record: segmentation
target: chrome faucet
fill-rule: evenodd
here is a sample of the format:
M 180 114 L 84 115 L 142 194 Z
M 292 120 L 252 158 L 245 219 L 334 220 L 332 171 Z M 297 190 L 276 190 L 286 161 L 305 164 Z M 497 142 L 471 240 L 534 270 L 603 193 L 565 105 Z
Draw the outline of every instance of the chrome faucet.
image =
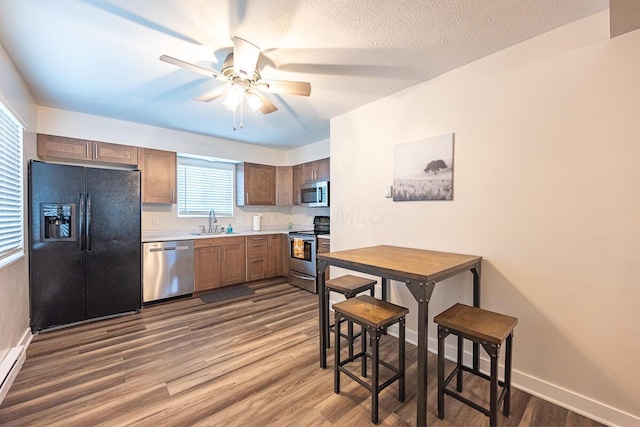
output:
M 213 233 L 212 223 L 212 219 L 213 219 L 213 223 L 217 223 L 218 220 L 217 219 L 215 213 L 216 212 L 212 209 L 209 213 L 209 226 L 208 233 Z

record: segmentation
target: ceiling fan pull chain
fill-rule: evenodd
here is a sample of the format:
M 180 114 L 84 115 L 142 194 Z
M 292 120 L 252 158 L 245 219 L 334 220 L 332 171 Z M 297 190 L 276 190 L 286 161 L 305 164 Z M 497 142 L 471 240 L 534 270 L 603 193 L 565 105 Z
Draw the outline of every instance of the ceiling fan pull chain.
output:
M 243 94 L 243 99 L 240 103 L 240 127 L 242 130 L 243 126 L 243 112 L 244 96 Z
M 236 111 L 234 108 L 233 113 L 233 130 L 235 131 L 237 129 L 236 126 Z

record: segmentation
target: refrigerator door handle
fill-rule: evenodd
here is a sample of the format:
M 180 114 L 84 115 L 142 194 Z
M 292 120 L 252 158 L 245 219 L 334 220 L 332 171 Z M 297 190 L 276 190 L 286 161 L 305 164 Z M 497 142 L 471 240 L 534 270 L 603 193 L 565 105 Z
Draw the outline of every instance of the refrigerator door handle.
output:
M 86 244 L 87 250 L 91 251 L 91 236 L 90 232 L 91 220 L 91 195 L 87 193 L 86 212 L 86 225 L 85 232 Z
M 84 207 L 85 209 L 84 198 L 83 193 L 79 193 L 79 212 L 77 216 L 78 229 L 77 231 L 79 247 L 81 252 L 85 250 L 84 244 L 83 231 Z

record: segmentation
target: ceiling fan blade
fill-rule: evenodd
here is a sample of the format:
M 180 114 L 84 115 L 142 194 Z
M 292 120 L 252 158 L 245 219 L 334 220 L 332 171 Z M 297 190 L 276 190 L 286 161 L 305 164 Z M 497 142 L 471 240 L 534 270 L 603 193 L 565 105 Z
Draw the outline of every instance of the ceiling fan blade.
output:
M 311 86 L 308 82 L 287 81 L 269 80 L 262 79 L 257 82 L 258 88 L 264 92 L 302 96 L 310 96 Z
M 218 98 L 225 95 L 231 86 L 232 85 L 228 84 L 221 87 L 207 92 L 193 99 L 195 100 L 204 102 L 208 102 Z
M 233 58 L 234 62 L 233 66 L 236 74 L 243 79 L 252 78 L 256 68 L 260 50 L 257 46 L 239 37 L 234 37 L 234 43 Z
M 254 94 L 262 101 L 263 105 L 260 107 L 260 111 L 264 114 L 268 114 L 274 112 L 278 110 L 276 106 L 265 96 L 263 94 L 256 90 L 251 92 Z
M 214 70 L 212 70 L 195 65 L 175 58 L 166 55 L 162 55 L 159 59 L 162 61 L 178 66 L 183 68 L 188 69 L 207 76 L 221 79 L 226 81 L 226 78 L 220 73 Z

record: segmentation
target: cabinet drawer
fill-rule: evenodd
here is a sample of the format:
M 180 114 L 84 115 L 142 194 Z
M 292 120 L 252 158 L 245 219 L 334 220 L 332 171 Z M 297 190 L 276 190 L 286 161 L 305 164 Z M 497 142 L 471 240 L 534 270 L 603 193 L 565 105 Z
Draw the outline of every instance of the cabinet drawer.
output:
M 231 237 L 220 237 L 197 239 L 194 240 L 194 248 L 212 247 L 223 246 L 227 245 L 240 244 L 244 244 L 245 238 L 244 236 L 235 236 Z
M 255 236 L 251 237 L 247 237 L 246 245 L 247 249 L 247 258 L 263 258 L 267 256 L 268 242 L 268 236 Z

